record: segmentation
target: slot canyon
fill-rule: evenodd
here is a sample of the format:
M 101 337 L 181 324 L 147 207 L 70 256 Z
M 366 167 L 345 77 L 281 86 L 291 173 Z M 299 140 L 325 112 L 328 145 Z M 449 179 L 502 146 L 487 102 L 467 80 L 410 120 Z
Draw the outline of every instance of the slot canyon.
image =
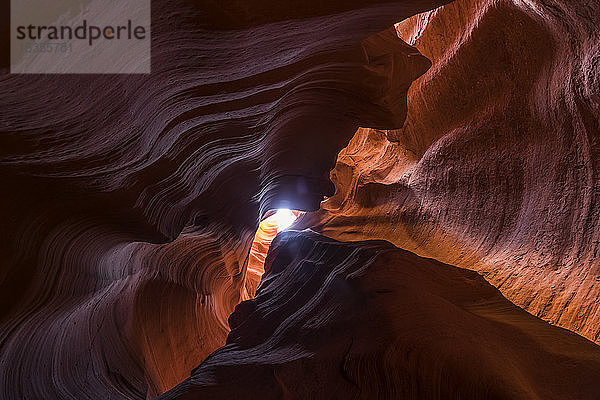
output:
M 151 0 L 151 73 L 134 74 L 13 74 L 4 56 L 0 80 L 0 400 L 253 399 L 600 399 L 600 19 L 598 0 L 363 0 L 290 2 L 270 0 Z M 8 54 L 8 41 L 3 39 L 1 51 Z

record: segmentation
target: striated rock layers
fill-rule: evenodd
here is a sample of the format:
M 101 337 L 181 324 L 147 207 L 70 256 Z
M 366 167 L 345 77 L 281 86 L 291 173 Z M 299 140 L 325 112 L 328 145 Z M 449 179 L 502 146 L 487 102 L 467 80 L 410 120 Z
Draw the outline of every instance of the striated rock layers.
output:
M 260 219 L 278 207 L 315 212 L 324 196 L 331 196 L 318 212 L 303 214 L 300 222 L 340 240 L 385 239 L 402 248 L 451 264 L 478 271 L 514 304 L 550 322 L 600 342 L 599 185 L 599 4 L 593 1 L 461 0 L 393 26 L 397 22 L 447 3 L 443 0 L 304 2 L 229 0 L 220 1 L 156 0 L 152 8 L 152 74 L 132 76 L 52 75 L 0 75 L 0 399 L 143 399 L 160 395 L 188 377 L 188 372 L 225 343 L 231 322 L 229 344 L 214 354 L 166 398 L 243 391 L 244 397 L 308 396 L 320 394 L 428 398 L 586 398 L 598 393 L 598 347 L 570 332 L 549 325 L 516 308 L 475 273 L 424 259 L 382 243 L 342 244 L 303 233 L 282 237 L 256 301 L 243 303 L 227 322 L 236 304 L 253 296 L 261 269 L 248 270 L 251 245 Z M 407 95 L 409 85 L 430 68 Z
M 361 129 L 340 156 L 332 177 L 337 193 L 322 206 L 328 211 L 306 223 L 326 235 L 341 240 L 385 239 L 417 254 L 478 271 L 506 297 L 534 315 L 600 343 L 600 127 L 600 3 L 585 1 L 515 1 L 459 0 L 447 6 L 400 23 L 397 27 L 400 37 L 419 48 L 433 63 L 431 69 L 413 85 L 408 97 L 408 115 L 404 128 L 395 131 Z
M 600 347 L 570 331 L 549 325 L 509 302 L 477 273 L 424 258 L 381 241 L 347 243 L 334 241 L 309 231 L 287 231 L 276 237 L 266 261 L 266 273 L 254 299 L 239 304 L 230 318 L 231 331 L 226 345 L 209 356 L 186 381 L 159 398 L 163 400 L 222 399 L 449 399 L 596 399 L 600 390 Z
M 169 0 L 152 3 L 152 73 L 148 75 L 10 75 L 5 65 L 0 80 L 0 306 L 0 399 L 140 399 L 161 394 L 188 376 L 190 370 L 226 341 L 228 316 L 239 301 L 248 298 L 256 286 L 256 279 L 246 283 L 246 260 L 260 217 L 277 207 L 316 211 L 324 195 L 334 194 L 329 175 L 338 154 L 360 125 L 388 129 L 401 127 L 406 115 L 406 93 L 411 82 L 430 67 L 429 61 L 394 35 L 393 23 L 448 2 L 444 0 L 386 2 L 355 0 L 344 2 L 305 1 L 300 4 L 261 0 L 201 1 Z

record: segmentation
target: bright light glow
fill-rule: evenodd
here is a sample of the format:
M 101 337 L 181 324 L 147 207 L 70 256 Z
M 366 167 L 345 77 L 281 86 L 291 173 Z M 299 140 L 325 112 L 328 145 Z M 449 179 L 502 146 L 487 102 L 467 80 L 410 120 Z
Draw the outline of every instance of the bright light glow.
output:
M 244 300 L 253 297 L 264 272 L 264 267 L 265 259 L 272 241 L 278 233 L 289 227 L 303 212 L 286 209 L 278 209 L 275 213 L 261 221 L 254 238 L 249 256 L 246 279 L 246 292 L 244 295 Z
M 282 231 L 289 227 L 297 218 L 297 217 L 291 210 L 287 209 L 278 209 L 276 213 L 268 218 L 272 221 L 278 226 L 278 231 Z

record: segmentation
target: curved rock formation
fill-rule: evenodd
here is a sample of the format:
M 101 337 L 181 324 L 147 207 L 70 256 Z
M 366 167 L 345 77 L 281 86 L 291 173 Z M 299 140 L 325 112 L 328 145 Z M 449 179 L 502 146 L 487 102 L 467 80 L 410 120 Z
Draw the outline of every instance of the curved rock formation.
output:
M 393 23 L 446 2 L 441 0 L 382 3 L 359 0 L 334 5 L 311 1 L 295 8 L 273 1 L 196 2 L 173 0 L 152 3 L 152 73 L 148 75 L 9 75 L 5 69 L 0 77 L 0 183 L 4 194 L 0 199 L 0 253 L 2 257 L 0 299 L 0 398 L 14 399 L 144 398 L 162 393 L 187 376 L 189 369 L 226 341 L 228 314 L 257 284 L 246 280 L 246 263 L 254 232 L 262 215 L 279 207 L 316 211 L 324 194 L 334 194 L 328 175 L 339 151 L 347 144 L 359 124 L 391 129 L 400 126 L 406 115 L 406 92 L 410 83 L 430 66 L 429 61 L 393 35 Z
M 291 226 L 299 216 L 303 214 L 302 212 L 293 210 L 282 209 L 270 215 L 261 221 L 255 235 L 248 257 L 245 282 L 248 295 L 253 297 L 264 273 L 264 265 L 271 243 L 277 234 Z
M 446 264 L 477 270 L 511 302 L 543 319 L 600 343 L 598 156 L 600 105 L 598 3 L 556 0 L 460 0 L 425 14 L 447 0 L 304 2 L 297 4 L 267 0 L 188 1 L 170 0 L 152 3 L 152 73 L 148 75 L 9 75 L 5 67 L 0 76 L 0 256 L 0 399 L 142 399 L 158 396 L 187 378 L 190 370 L 209 357 L 190 378 L 164 398 L 244 392 L 245 397 L 324 395 L 320 390 L 351 396 L 361 387 L 363 396 L 430 398 L 586 398 L 598 393 L 598 347 L 570 332 L 548 325 L 515 307 L 476 274 Z M 243 302 L 229 320 L 236 304 L 253 296 L 261 269 L 252 265 L 251 245 L 260 220 L 278 207 L 310 211 L 298 222 L 339 240 L 381 239 L 447 264 L 424 259 L 382 243 L 343 244 L 304 233 L 281 237 L 287 244 L 271 254 L 271 269 L 255 301 Z M 341 261 L 345 253 L 374 259 Z M 342 278 L 326 266 L 348 273 Z
M 600 391 L 600 347 L 569 331 L 549 325 L 509 302 L 477 273 L 420 257 L 384 242 L 341 243 L 307 232 L 289 231 L 277 236 L 266 262 L 266 271 L 256 297 L 237 306 L 230 318 L 231 331 L 225 346 L 215 352 L 194 371 L 189 379 L 159 398 L 163 400 L 220 399 L 242 398 L 257 399 L 350 399 L 428 399 L 451 398 L 484 399 L 595 399 Z
M 459 0 L 440 9 L 414 17 L 396 26 L 400 36 L 417 47 L 434 62 L 432 68 L 415 83 L 408 96 L 408 116 L 404 128 L 390 131 L 360 130 L 340 156 L 332 175 L 337 193 L 322 206 L 327 212 L 310 220 L 309 226 L 321 224 L 320 232 L 340 240 L 384 239 L 420 255 L 481 272 L 490 283 L 499 288 L 506 297 L 534 315 L 600 343 L 600 263 L 598 259 L 600 227 L 600 163 L 600 121 L 599 39 L 600 6 L 586 2 L 536 1 L 483 1 Z

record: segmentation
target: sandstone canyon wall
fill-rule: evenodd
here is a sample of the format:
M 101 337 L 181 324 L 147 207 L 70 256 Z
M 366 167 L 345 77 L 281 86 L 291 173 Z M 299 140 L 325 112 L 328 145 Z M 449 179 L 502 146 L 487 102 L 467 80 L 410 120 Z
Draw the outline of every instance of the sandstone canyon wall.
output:
M 5 68 L 0 76 L 0 218 L 0 399 L 141 399 L 161 395 L 191 376 L 164 398 L 214 398 L 241 393 L 259 398 L 328 397 L 322 390 L 339 390 L 339 396 L 430 398 L 592 398 L 597 395 L 600 331 L 599 209 L 598 157 L 600 102 L 599 6 L 596 2 L 459 0 L 430 12 L 448 1 L 346 2 L 203 1 L 173 0 L 152 3 L 152 74 L 136 76 L 10 75 Z M 255 301 L 246 302 L 256 291 L 257 275 L 247 271 L 249 253 L 260 218 L 280 207 L 308 211 L 297 224 L 345 242 L 380 238 L 433 261 L 379 242 L 341 243 L 309 233 L 291 233 L 275 240 L 288 258 L 274 252 Z
M 340 156 L 332 174 L 338 193 L 324 204 L 323 234 L 343 240 L 384 239 L 418 254 L 479 271 L 511 301 L 547 321 L 579 333 L 593 341 L 600 342 L 600 263 L 598 259 L 600 227 L 600 182 L 598 178 L 600 157 L 600 83 L 599 79 L 600 47 L 598 28 L 600 6 L 593 2 L 514 1 L 459 1 L 398 24 L 398 35 L 417 47 L 434 62 L 432 67 L 411 89 L 408 99 L 408 117 L 403 129 L 390 131 L 360 130 Z
M 209 353 L 225 343 L 228 315 L 257 285 L 252 281 L 246 289 L 246 261 L 258 221 L 267 211 L 281 206 L 316 211 L 324 194 L 334 194 L 328 176 L 338 154 L 361 124 L 390 129 L 401 125 L 406 113 L 406 92 L 411 81 L 428 68 L 429 61 L 393 35 L 393 23 L 439 5 L 444 1 L 378 2 L 357 1 L 335 4 L 312 1 L 293 7 L 275 1 L 223 2 L 176 0 L 152 2 L 152 74 L 146 75 L 14 75 L 5 68 L 0 78 L 0 145 L 1 221 L 0 396 L 4 399 L 52 399 L 143 398 L 160 394 L 184 379 Z
M 385 242 L 337 242 L 308 231 L 282 233 L 275 239 L 265 265 L 266 272 L 256 297 L 237 306 L 230 318 L 231 331 L 226 345 L 215 352 L 196 369 L 190 378 L 162 396 L 160 400 L 223 399 L 238 398 L 261 399 L 544 399 L 596 399 L 600 389 L 600 347 L 570 331 L 552 326 L 513 305 L 477 273 L 420 257 Z

